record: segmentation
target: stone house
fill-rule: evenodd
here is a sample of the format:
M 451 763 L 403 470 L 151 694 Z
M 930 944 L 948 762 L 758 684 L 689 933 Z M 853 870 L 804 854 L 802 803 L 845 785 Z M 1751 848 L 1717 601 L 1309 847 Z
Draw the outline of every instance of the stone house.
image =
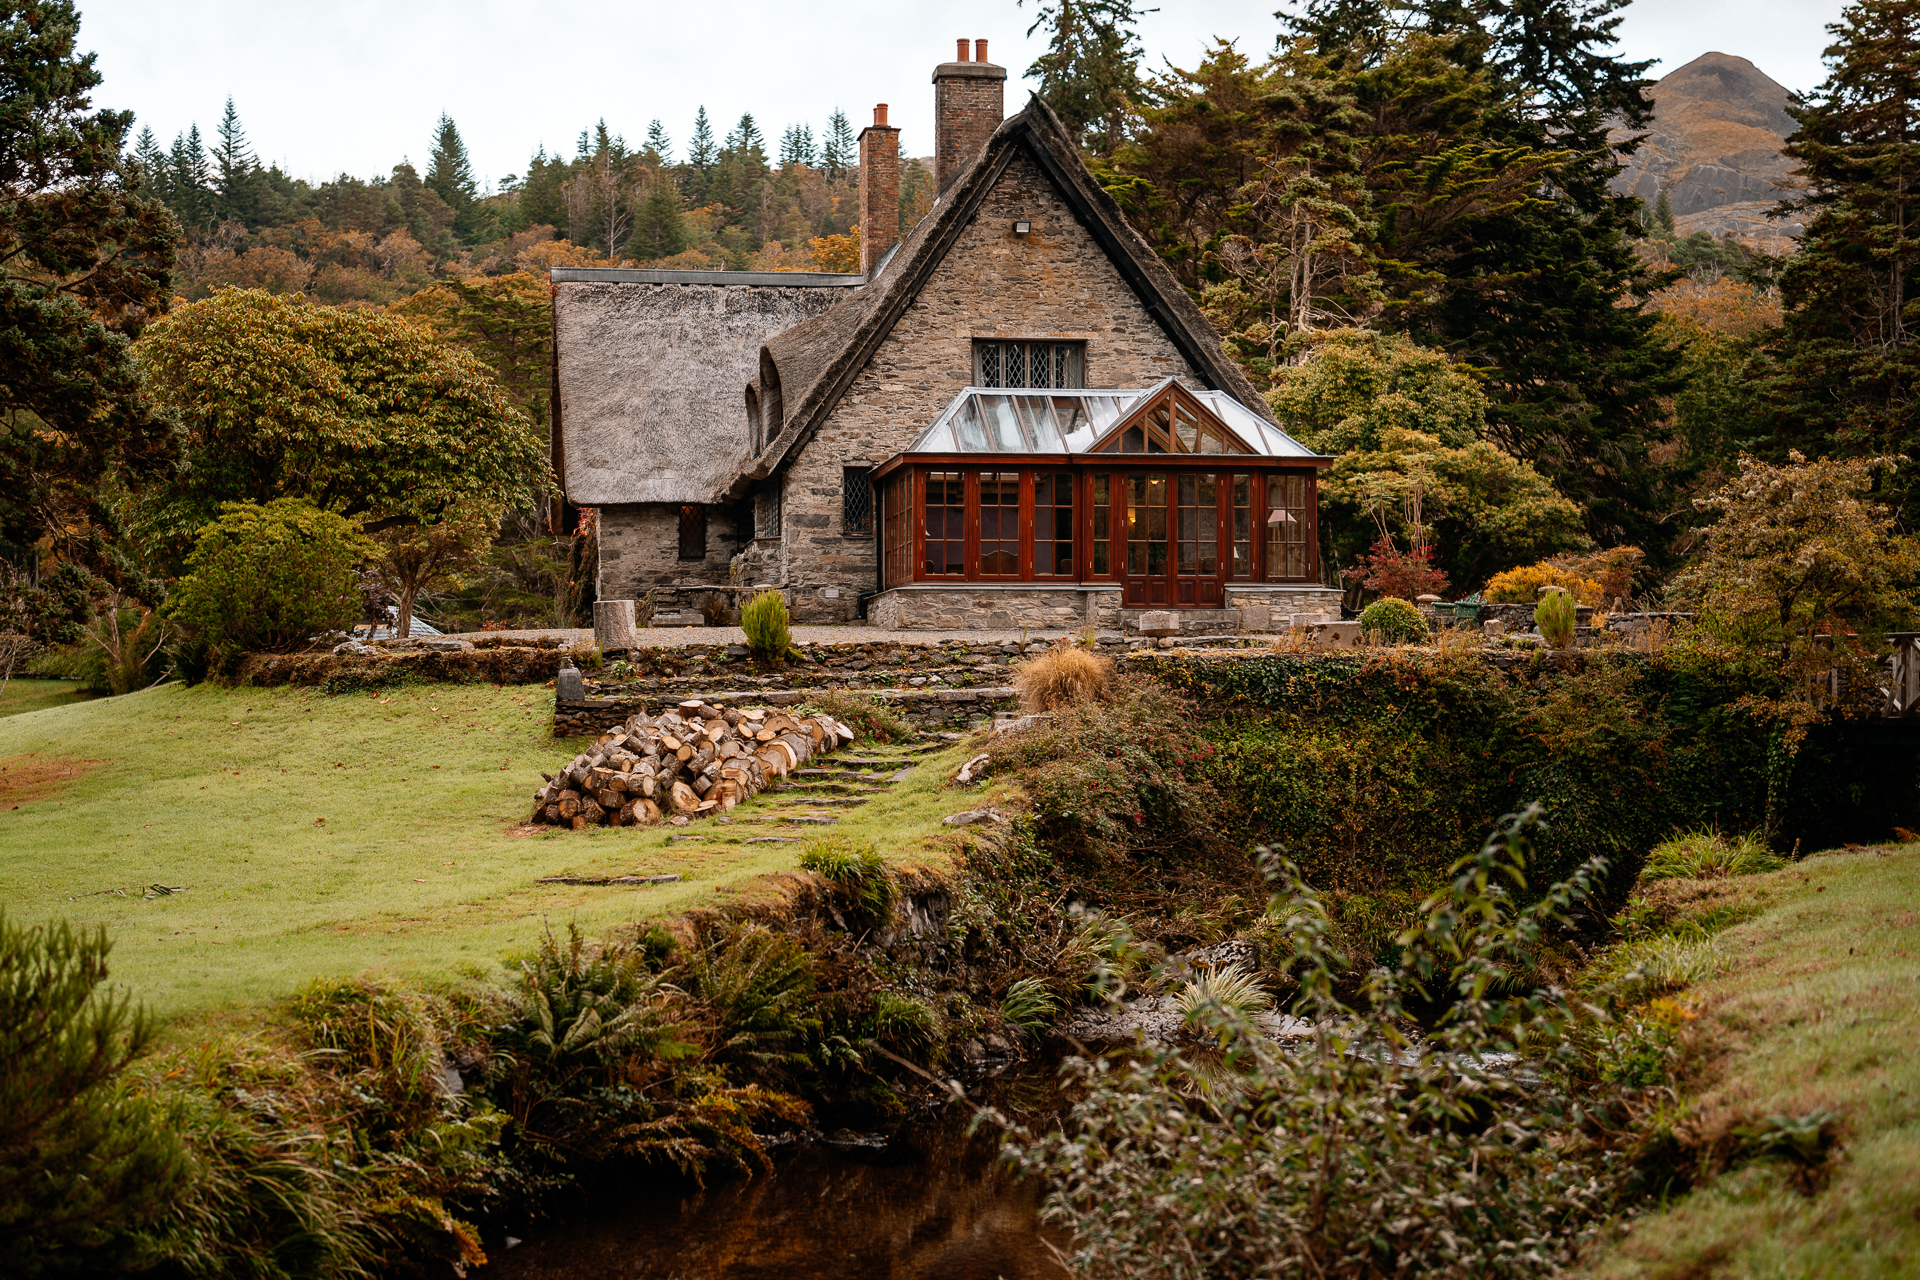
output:
M 555 269 L 554 463 L 569 503 L 599 510 L 601 598 L 652 598 L 655 623 L 689 621 L 758 585 L 781 588 L 796 620 L 902 627 L 1124 627 L 1144 610 L 1188 610 L 1187 626 L 1228 630 L 1274 613 L 1337 612 L 1338 591 L 1323 584 L 1317 549 L 1317 456 L 1287 435 L 1223 349 L 1219 336 L 1090 174 L 1058 119 L 1038 98 L 1003 120 L 1004 70 L 960 41 L 958 58 L 935 69 L 937 202 L 903 240 L 897 231 L 898 137 L 882 104 L 860 137 L 861 275 Z

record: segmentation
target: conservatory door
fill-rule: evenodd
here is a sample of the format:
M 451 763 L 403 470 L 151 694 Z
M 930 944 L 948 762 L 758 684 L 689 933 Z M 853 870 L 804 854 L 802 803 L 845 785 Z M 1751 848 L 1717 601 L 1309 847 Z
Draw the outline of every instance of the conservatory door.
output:
M 1122 561 L 1123 597 L 1125 605 L 1219 607 L 1224 597 L 1219 552 L 1219 477 L 1209 472 L 1134 472 L 1123 477 L 1126 506 L 1124 527 L 1125 555 Z

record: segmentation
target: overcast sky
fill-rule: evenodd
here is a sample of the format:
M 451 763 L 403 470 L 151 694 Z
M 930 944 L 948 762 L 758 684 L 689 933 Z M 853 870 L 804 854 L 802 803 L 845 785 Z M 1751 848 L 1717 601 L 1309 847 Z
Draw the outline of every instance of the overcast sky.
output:
M 930 71 L 953 54 L 955 37 L 988 38 L 991 58 L 1019 76 L 1040 49 L 1025 36 L 1033 11 L 1008 0 L 959 5 L 918 0 L 840 0 L 823 8 L 770 0 L 580 1 L 551 10 L 516 0 L 341 0 L 316 5 L 256 0 L 81 0 L 81 48 L 97 51 L 104 80 L 96 104 L 133 110 L 165 143 L 196 121 L 209 136 L 231 94 L 257 154 L 302 178 L 383 174 L 404 157 L 424 164 L 441 111 L 456 119 L 483 183 L 522 172 L 536 144 L 570 154 L 580 130 L 601 118 L 632 141 L 660 118 L 681 155 L 697 106 L 705 104 L 720 135 L 749 110 L 774 148 L 789 122 L 819 126 L 839 106 L 859 128 L 885 100 L 908 155 L 932 154 Z M 1620 28 L 1624 55 L 1659 60 L 1656 77 L 1710 50 L 1744 56 L 1791 90 L 1811 90 L 1823 77 L 1820 55 L 1844 0 L 1637 0 Z M 1213 37 L 1231 38 L 1248 53 L 1264 54 L 1274 43 L 1276 0 L 1164 0 L 1141 24 L 1150 59 L 1190 67 Z M 1016 109 L 1032 86 L 1008 85 L 1008 110 Z

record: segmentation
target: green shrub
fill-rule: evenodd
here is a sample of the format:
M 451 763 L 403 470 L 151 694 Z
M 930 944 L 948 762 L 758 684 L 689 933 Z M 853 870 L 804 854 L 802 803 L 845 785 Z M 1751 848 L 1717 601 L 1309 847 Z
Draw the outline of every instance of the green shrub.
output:
M 793 650 L 789 615 L 783 596 L 778 591 L 766 591 L 758 594 L 741 609 L 741 622 L 751 654 L 758 661 L 765 663 L 783 662 Z
M 1386 643 L 1414 643 L 1426 639 L 1428 631 L 1425 619 L 1416 606 L 1396 597 L 1386 597 L 1372 603 L 1361 613 L 1360 622 L 1363 634 L 1377 636 Z
M 1000 1012 L 1004 1018 L 1024 1035 L 1034 1035 L 1046 1028 L 1061 1008 L 1060 1002 L 1039 978 L 1026 977 L 1017 980 L 1009 986 L 1001 1001 Z
M 804 1045 L 819 1040 L 824 1028 L 815 997 L 816 979 L 809 954 L 791 939 L 774 933 L 759 924 L 732 931 L 716 931 L 689 952 L 675 979 L 689 995 L 702 1002 L 711 1020 L 715 1060 L 773 1068 L 799 1069 L 808 1066 Z
M 1710 879 L 1770 872 L 1787 865 L 1785 859 L 1773 853 L 1757 833 L 1730 836 L 1709 827 L 1688 832 L 1658 844 L 1649 854 L 1642 872 L 1642 879 Z
M 845 905 L 845 923 L 852 928 L 872 928 L 886 923 L 896 895 L 895 885 L 874 845 L 868 841 L 855 842 L 845 837 L 834 836 L 813 841 L 801 854 L 801 868 L 820 876 L 834 886 Z
M 884 990 L 877 994 L 869 1022 L 872 1040 L 905 1057 L 926 1061 L 934 1057 L 940 1041 L 938 1020 L 932 1009 L 917 997 L 903 992 Z
M 297 498 L 282 498 L 264 506 L 251 503 L 224 503 L 222 516 L 201 531 L 187 561 L 188 575 L 179 582 L 165 612 L 192 630 L 196 641 L 210 654 L 297 648 L 313 634 L 350 627 L 359 617 L 363 602 L 354 570 L 372 554 L 372 546 L 347 519 Z
M 1574 598 L 1566 591 L 1549 591 L 1536 606 L 1534 612 L 1535 623 L 1541 634 L 1554 648 L 1565 648 L 1571 644 L 1575 634 L 1577 614 Z
M 813 695 L 806 706 L 799 709 L 800 714 L 816 711 L 828 715 L 850 727 L 863 739 L 879 744 L 889 744 L 909 741 L 914 735 L 913 726 L 902 714 L 866 695 L 835 690 Z
M 171 1206 L 189 1171 L 180 1143 L 143 1099 L 125 1092 L 126 1068 L 151 1045 L 152 1025 L 123 998 L 100 991 L 110 947 L 104 929 L 77 933 L 65 922 L 21 929 L 0 913 L 0 1117 L 0 1273 L 8 1276 L 119 1271 L 129 1232 L 151 1223 Z
M 1210 1014 L 1229 1013 L 1240 1018 L 1250 1018 L 1271 1008 L 1273 1000 L 1255 975 L 1236 964 L 1228 964 L 1203 973 L 1186 983 L 1176 999 L 1176 1007 L 1188 1025 L 1197 1025 Z

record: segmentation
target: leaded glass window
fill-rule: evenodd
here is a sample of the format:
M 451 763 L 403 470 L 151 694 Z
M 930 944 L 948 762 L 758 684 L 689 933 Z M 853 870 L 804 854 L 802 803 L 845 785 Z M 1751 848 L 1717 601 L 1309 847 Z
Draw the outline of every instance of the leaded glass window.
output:
M 975 340 L 974 385 L 984 387 L 1078 388 L 1083 386 L 1083 366 L 1084 344 L 1079 342 Z

